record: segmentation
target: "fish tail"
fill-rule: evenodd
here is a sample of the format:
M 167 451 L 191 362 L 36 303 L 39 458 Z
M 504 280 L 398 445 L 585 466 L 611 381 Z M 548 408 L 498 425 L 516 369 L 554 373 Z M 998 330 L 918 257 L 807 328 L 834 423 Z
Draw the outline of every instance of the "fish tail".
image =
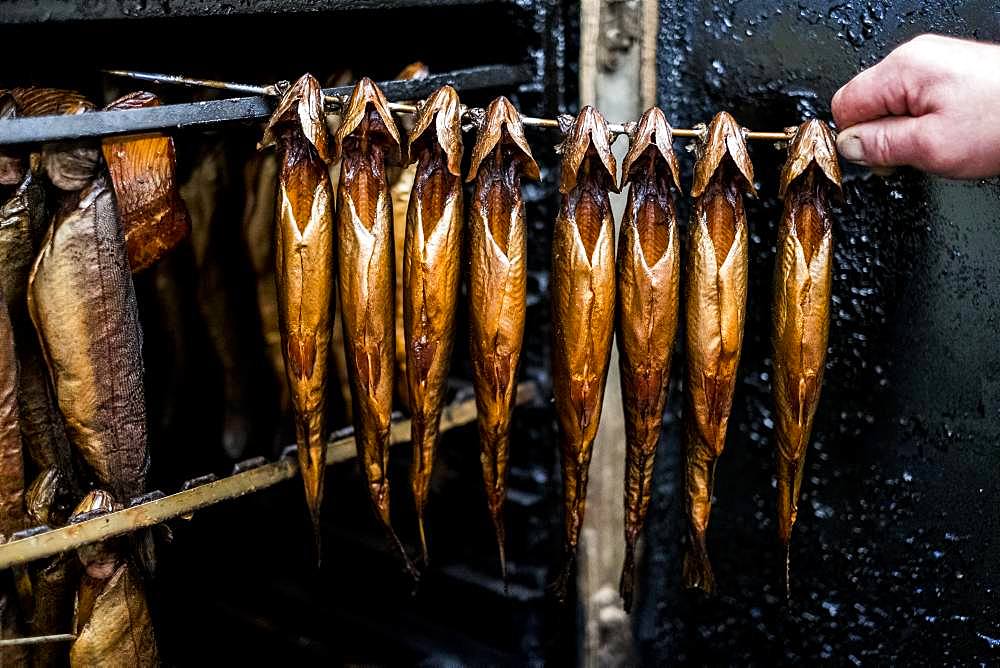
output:
M 506 494 L 506 486 L 508 441 L 506 433 L 488 429 L 480 429 L 481 451 L 480 455 L 489 510 L 497 541 L 501 573 L 507 589 L 507 571 L 505 541 L 505 528 L 503 510 Z
M 715 581 L 707 551 L 704 531 L 690 531 L 688 547 L 683 560 L 683 582 L 685 587 L 691 589 L 700 589 L 707 594 L 713 594 L 715 590 Z
M 777 460 L 778 513 L 779 517 L 778 526 L 779 538 L 784 548 L 785 563 L 784 576 L 784 581 L 786 600 L 790 599 L 790 545 L 792 533 L 797 517 L 798 504 L 804 467 L 804 456 L 794 460 L 786 458 L 779 452 Z
M 425 567 L 429 562 L 429 553 L 427 545 L 424 518 L 433 461 L 434 436 L 427 431 L 424 416 L 418 408 L 411 416 L 411 438 L 414 450 L 410 474 L 411 487 L 414 499 L 421 549 L 422 562 Z
M 390 538 L 395 545 L 404 563 L 404 567 L 415 583 L 419 583 L 420 578 L 420 574 L 409 555 L 405 547 L 393 528 L 387 522 L 385 525 Z
M 575 550 L 567 545 L 565 551 L 563 561 L 560 572 L 555 581 L 552 588 L 557 599 L 560 604 L 565 604 L 568 598 L 569 586 L 572 579 L 575 562 Z
M 422 564 L 425 568 L 429 563 L 429 554 L 426 537 L 423 508 L 418 508 L 417 517 L 418 530 L 421 547 L 421 556 Z
M 496 536 L 501 574 L 504 582 L 505 594 L 509 593 L 507 564 L 506 560 L 505 541 L 505 529 L 502 511 L 502 506 L 494 508 L 491 503 L 491 516 L 495 531 Z
M 620 581 L 619 591 L 623 602 L 623 609 L 627 612 L 631 612 L 634 594 L 635 564 L 635 545 L 634 541 L 628 540 L 626 543 L 626 551 Z
M 320 516 L 324 489 L 325 469 L 325 445 L 319 416 L 303 416 L 296 421 L 298 445 L 297 455 L 304 486 L 307 505 L 311 519 L 316 550 L 317 567 L 321 562 L 321 529 Z

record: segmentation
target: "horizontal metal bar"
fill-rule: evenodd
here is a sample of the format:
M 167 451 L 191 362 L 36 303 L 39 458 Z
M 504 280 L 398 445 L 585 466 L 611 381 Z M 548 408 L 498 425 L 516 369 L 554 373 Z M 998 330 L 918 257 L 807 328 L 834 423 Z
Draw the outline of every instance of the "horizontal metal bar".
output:
M 266 464 L 146 502 L 79 522 L 14 540 L 0 545 L 0 570 L 46 557 L 162 523 L 224 501 L 241 497 L 270 487 L 298 476 L 299 469 L 295 456 L 286 456 L 275 462 Z M 476 418 L 476 402 L 472 398 L 449 405 L 442 411 L 440 432 L 473 422 Z M 331 439 L 326 460 L 328 465 L 350 460 L 356 456 L 354 436 L 349 435 Z M 392 443 L 396 444 L 410 441 L 410 419 L 395 420 L 392 426 Z M 523 405 L 537 401 L 538 392 L 534 382 L 519 383 L 516 403 Z
M 20 118 L 0 121 L 0 145 L 12 145 L 108 136 L 190 127 L 201 127 L 236 121 L 258 121 L 269 117 L 277 101 L 263 95 L 115 111 L 98 111 L 75 115 Z M 424 98 L 442 85 L 448 84 L 460 91 L 510 87 L 530 80 L 530 73 L 525 66 L 489 65 L 443 73 L 418 80 L 387 81 L 379 84 L 389 100 L 407 100 Z M 324 89 L 326 95 L 350 95 L 351 85 Z
M 256 15 L 282 15 L 315 14 L 345 11 L 374 10 L 385 10 L 410 7 L 429 7 L 495 4 L 506 0 L 257 0 L 250 2 L 232 2 L 228 0 L 158 0 L 154 2 L 82 2 L 71 0 L 4 0 L 0 5 L 0 24 L 22 24 L 103 20 Z
M 57 642 L 67 642 L 74 641 L 77 636 L 72 634 L 53 634 L 55 635 L 36 636 L 16 638 L 10 638 L 0 639 L 0 647 L 20 646 L 41 644 Z

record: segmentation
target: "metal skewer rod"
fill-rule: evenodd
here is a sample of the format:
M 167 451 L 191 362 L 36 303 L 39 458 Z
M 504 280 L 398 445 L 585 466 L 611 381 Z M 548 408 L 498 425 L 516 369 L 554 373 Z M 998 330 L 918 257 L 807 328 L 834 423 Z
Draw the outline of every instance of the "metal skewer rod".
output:
M 239 83 L 187 77 L 176 75 L 139 72 L 123 70 L 102 70 L 105 74 L 162 84 L 172 84 L 199 87 L 203 87 L 269 96 L 281 96 L 280 86 L 275 84 L 264 86 L 258 86 Z M 746 140 L 785 141 L 791 139 L 792 135 L 785 132 L 745 132 Z M 521 121 L 526 126 L 533 127 L 559 129 L 560 125 L 559 120 L 525 116 L 521 115 Z M 700 138 L 704 131 L 696 129 L 674 128 L 672 136 L 682 138 Z M 416 113 L 418 106 L 403 103 L 391 102 L 387 105 L 391 111 L 399 113 Z M 611 133 L 620 135 L 628 133 L 628 124 L 609 123 L 608 128 Z M 337 97 L 325 95 L 324 102 L 337 110 L 342 106 L 343 100 Z
M 189 517 L 195 511 L 268 488 L 297 476 L 299 468 L 293 445 L 278 461 L 267 463 L 262 458 L 251 468 L 244 464 L 237 464 L 232 475 L 216 479 L 211 475 L 191 480 L 178 492 L 108 513 L 98 515 L 55 529 L 30 529 L 25 532 L 29 535 L 0 544 L 0 572 L 4 569 L 126 534 L 180 517 Z M 474 422 L 477 415 L 475 398 L 469 398 L 446 406 L 442 412 L 440 427 L 441 432 Z M 348 428 L 332 434 L 325 461 L 328 466 L 357 457 L 353 429 Z M 535 382 L 525 382 L 518 385 L 516 399 L 517 405 L 521 406 L 535 402 L 540 397 Z M 410 442 L 410 419 L 393 420 L 391 444 Z

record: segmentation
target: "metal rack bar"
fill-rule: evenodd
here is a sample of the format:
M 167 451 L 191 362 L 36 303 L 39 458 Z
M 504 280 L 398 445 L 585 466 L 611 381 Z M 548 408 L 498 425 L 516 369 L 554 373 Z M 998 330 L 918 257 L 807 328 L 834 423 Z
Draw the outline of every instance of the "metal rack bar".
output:
M 508 0 L 321 0 L 256 0 L 252 2 L 233 2 L 226 0 L 159 0 L 155 2 L 75 2 L 68 0 L 6 0 L 0 4 L 0 24 L 25 24 L 106 20 L 192 17 L 317 14 L 344 11 L 375 10 L 492 4 L 502 3 Z
M 56 529 L 28 529 L 25 536 L 0 545 L 0 570 L 22 564 L 149 527 L 231 499 L 238 498 L 270 487 L 297 476 L 299 469 L 292 445 L 284 457 L 274 462 L 261 464 L 247 470 L 246 465 L 237 465 L 232 475 L 216 480 L 210 475 L 202 478 L 208 482 L 197 484 L 200 479 L 188 482 L 195 484 L 176 493 L 164 496 L 117 511 L 104 514 Z M 473 422 L 477 413 L 474 397 L 448 405 L 443 411 L 440 428 L 441 432 Z M 352 428 L 333 435 L 327 451 L 327 465 L 350 460 L 356 455 Z M 535 402 L 539 395 L 534 382 L 525 382 L 518 385 L 517 404 L 524 405 Z M 396 444 L 410 441 L 410 419 L 401 419 L 392 424 L 392 443 Z
M 0 121 L 0 146 L 108 136 L 191 127 L 200 127 L 236 121 L 256 121 L 268 118 L 274 109 L 275 101 L 271 96 L 254 96 L 115 111 L 97 111 L 77 115 L 18 118 Z M 387 81 L 379 84 L 389 100 L 421 99 L 443 85 L 448 84 L 461 91 L 508 87 L 529 81 L 532 75 L 525 66 L 489 65 L 443 73 L 418 80 Z M 324 94 L 334 96 L 349 95 L 353 86 L 326 88 Z

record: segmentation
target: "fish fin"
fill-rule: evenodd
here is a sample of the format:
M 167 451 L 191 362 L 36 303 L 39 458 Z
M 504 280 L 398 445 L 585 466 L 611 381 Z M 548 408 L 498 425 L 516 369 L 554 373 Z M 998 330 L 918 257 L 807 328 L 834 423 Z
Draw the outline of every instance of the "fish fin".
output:
M 620 580 L 619 589 L 623 604 L 623 608 L 626 613 L 630 613 L 632 609 L 634 594 L 635 564 L 635 545 L 629 540 L 626 545 L 626 551 Z
M 491 507 L 491 516 L 495 531 L 498 549 L 498 554 L 502 578 L 504 583 L 505 596 L 509 595 L 509 585 L 505 545 L 505 530 L 502 507 L 502 505 L 495 509 Z
M 689 533 L 689 542 L 687 551 L 684 556 L 682 577 L 684 586 L 689 589 L 701 589 L 707 596 L 715 593 L 715 581 L 708 555 L 705 540 L 705 534 L 701 532 Z
M 324 490 L 325 468 L 325 445 L 319 425 L 312 425 L 309 416 L 297 420 L 298 459 L 313 531 L 316 550 L 317 569 L 321 561 L 321 533 L 320 514 Z
M 426 537 L 424 517 L 423 509 L 418 509 L 417 518 L 419 536 L 421 547 L 421 553 L 422 565 L 425 569 L 429 564 L 429 554 Z

